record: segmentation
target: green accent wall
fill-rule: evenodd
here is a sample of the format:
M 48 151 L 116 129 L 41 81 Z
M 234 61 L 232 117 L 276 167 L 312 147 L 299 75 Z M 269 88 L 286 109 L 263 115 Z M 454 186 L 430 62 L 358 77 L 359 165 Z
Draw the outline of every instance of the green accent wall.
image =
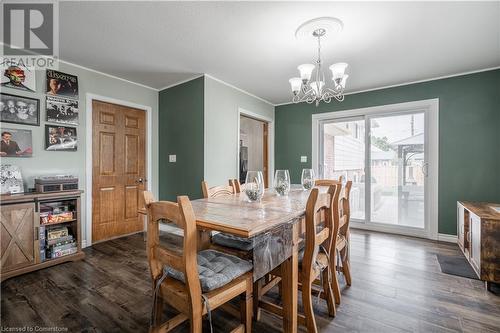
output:
M 176 201 L 177 195 L 188 195 L 190 199 L 197 199 L 202 197 L 201 184 L 204 174 L 204 76 L 159 92 L 159 198 L 163 200 Z M 170 163 L 168 159 L 171 154 L 176 154 L 176 163 Z
M 282 105 L 275 108 L 275 169 L 290 169 L 292 182 L 299 183 L 302 168 L 311 168 L 312 132 L 312 114 L 430 99 L 439 98 L 439 215 L 438 229 L 439 233 L 456 235 L 456 200 L 500 202 L 500 69 L 485 72 L 354 94 L 345 96 L 345 100 L 341 103 L 333 101 L 329 104 L 322 103 L 317 107 L 303 103 Z M 300 155 L 308 156 L 308 163 L 300 163 Z

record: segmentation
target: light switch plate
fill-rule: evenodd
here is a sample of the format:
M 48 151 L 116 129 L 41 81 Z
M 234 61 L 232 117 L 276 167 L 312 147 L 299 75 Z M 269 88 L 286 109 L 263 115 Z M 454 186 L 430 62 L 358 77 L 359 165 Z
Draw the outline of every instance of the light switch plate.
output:
M 302 164 L 303 163 L 307 163 L 307 156 L 301 156 L 300 160 Z
M 176 162 L 176 155 L 169 155 L 169 162 Z

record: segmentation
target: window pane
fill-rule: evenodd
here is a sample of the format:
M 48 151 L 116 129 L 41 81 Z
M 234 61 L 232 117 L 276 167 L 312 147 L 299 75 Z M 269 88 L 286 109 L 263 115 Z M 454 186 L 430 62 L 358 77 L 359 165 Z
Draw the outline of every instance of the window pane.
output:
M 364 189 L 365 157 L 365 145 L 364 141 L 365 131 L 365 124 L 364 120 L 356 120 L 354 121 L 347 121 L 327 123 L 323 124 L 323 146 L 322 175 L 319 175 L 326 179 L 337 179 L 342 175 L 353 182 L 350 199 L 351 211 L 351 218 L 358 219 L 365 219 L 365 193 Z
M 385 223 L 424 228 L 424 183 L 425 177 L 422 171 L 424 166 L 424 113 L 373 118 L 370 121 L 371 148 L 370 152 L 371 156 L 371 222 Z

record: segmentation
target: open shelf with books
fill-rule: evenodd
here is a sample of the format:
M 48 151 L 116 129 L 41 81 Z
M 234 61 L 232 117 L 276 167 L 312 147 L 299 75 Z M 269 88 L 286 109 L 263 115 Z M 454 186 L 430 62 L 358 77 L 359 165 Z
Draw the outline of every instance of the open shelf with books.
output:
M 1 260 L 0 273 L 2 281 L 8 278 L 61 263 L 82 259 L 85 255 L 81 248 L 81 191 L 63 191 L 47 193 L 29 193 L 1 196 L 2 220 L 1 236 L 3 240 L 15 243 L 4 250 L 3 246 L 0 253 Z

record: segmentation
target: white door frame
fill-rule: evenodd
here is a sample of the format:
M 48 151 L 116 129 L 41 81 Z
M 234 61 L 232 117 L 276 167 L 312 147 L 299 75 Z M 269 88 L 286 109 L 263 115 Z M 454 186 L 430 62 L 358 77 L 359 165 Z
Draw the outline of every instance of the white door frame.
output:
M 236 155 L 237 162 L 237 174 L 239 179 L 239 169 L 240 147 L 240 117 L 244 116 L 268 123 L 268 167 L 268 186 L 271 187 L 273 182 L 274 170 L 274 119 L 270 118 L 254 112 L 238 107 L 237 128 L 237 142 L 236 140 L 237 148 L 237 157 Z
M 86 212 L 85 225 L 86 235 L 85 239 L 82 243 L 82 247 L 86 247 L 92 245 L 92 203 L 93 195 L 92 191 L 93 183 L 93 172 L 92 168 L 93 162 L 93 134 L 92 101 L 95 100 L 143 110 L 146 112 L 146 139 L 145 143 L 146 147 L 146 168 L 147 190 L 151 192 L 153 180 L 152 163 L 152 107 L 110 97 L 103 96 L 92 93 L 86 93 L 86 170 L 86 184 L 85 189 L 86 201 Z
M 320 127 L 321 121 L 360 116 L 364 116 L 370 118 L 379 115 L 398 114 L 414 112 L 425 112 L 425 127 L 426 133 L 425 137 L 426 159 L 428 163 L 428 175 L 425 186 L 426 190 L 424 206 L 426 207 L 425 224 L 425 230 L 414 228 L 394 225 L 357 222 L 352 219 L 351 226 L 355 228 L 395 233 L 432 239 L 438 239 L 438 191 L 439 135 L 439 99 L 432 99 L 386 105 L 317 114 L 312 114 L 312 165 L 317 174 L 319 170 L 319 157 Z M 365 149 L 366 153 L 365 158 L 369 161 L 369 149 Z M 367 128 L 365 136 L 369 135 Z M 369 188 L 364 189 L 368 192 Z

